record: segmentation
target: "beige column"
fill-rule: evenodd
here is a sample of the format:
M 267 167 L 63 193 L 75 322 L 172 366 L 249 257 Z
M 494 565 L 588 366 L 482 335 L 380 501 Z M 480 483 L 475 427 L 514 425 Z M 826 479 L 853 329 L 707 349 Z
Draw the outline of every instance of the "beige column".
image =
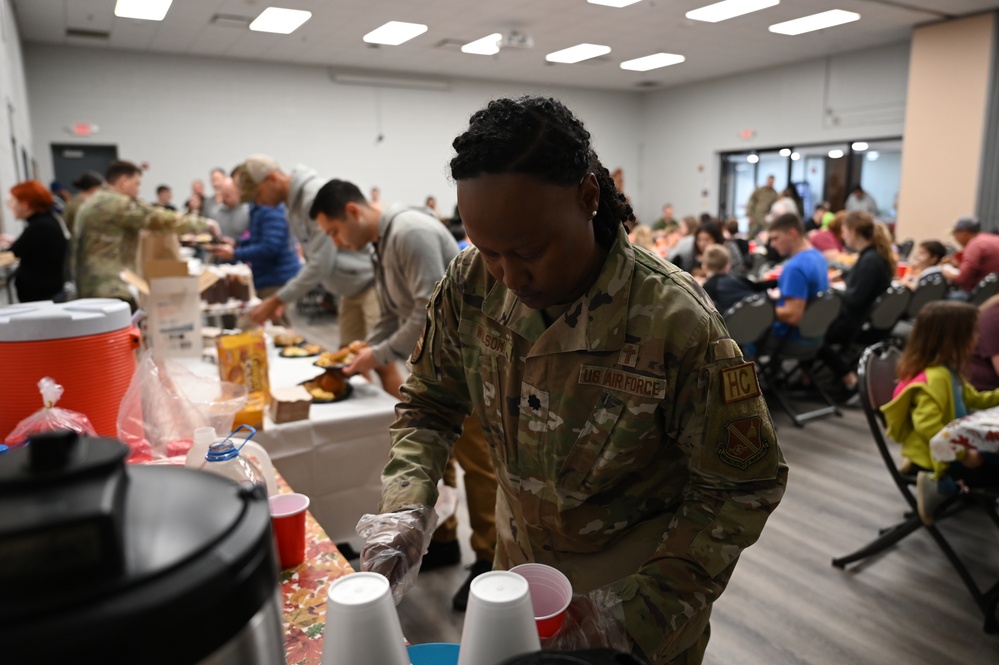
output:
M 950 228 L 959 216 L 975 214 L 980 177 L 991 77 L 998 75 L 992 68 L 997 14 L 990 13 L 916 28 L 913 34 L 910 61 L 896 233 L 898 239 L 914 238 L 917 242 L 931 238 L 951 243 Z

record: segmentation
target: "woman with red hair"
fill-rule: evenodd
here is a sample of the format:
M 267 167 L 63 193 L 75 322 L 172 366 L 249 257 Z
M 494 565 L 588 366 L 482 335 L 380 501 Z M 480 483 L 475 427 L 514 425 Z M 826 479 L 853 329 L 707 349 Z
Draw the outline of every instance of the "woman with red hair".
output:
M 53 197 L 43 184 L 33 179 L 16 184 L 11 190 L 7 203 L 15 218 L 26 221 L 26 227 L 9 249 L 20 260 L 15 276 L 15 285 L 18 301 L 23 302 L 46 300 L 64 301 L 64 268 L 67 255 L 68 243 L 61 223 L 52 213 Z

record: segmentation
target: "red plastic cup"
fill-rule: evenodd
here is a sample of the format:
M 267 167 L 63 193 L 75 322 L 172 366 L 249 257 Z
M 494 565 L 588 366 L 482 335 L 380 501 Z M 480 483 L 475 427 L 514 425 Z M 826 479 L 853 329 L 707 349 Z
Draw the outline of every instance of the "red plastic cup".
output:
M 527 579 L 539 637 L 543 639 L 553 637 L 565 622 L 566 611 L 572 599 L 572 586 L 565 575 L 553 567 L 537 563 L 526 563 L 511 568 L 510 572 L 516 573 Z
M 908 271 L 908 267 L 907 263 L 903 262 L 898 262 L 896 266 L 896 278 L 900 279 L 906 276 Z
M 269 500 L 272 526 L 277 547 L 279 562 L 281 569 L 286 569 L 294 567 L 302 563 L 305 558 L 305 524 L 306 512 L 310 504 L 310 500 L 308 496 L 296 493 L 272 495 Z

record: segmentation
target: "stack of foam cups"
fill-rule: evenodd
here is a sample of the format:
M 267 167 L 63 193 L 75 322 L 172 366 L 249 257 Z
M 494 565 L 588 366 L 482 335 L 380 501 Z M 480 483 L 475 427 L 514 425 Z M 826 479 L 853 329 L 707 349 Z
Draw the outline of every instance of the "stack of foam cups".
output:
M 382 665 L 410 665 L 401 627 L 388 580 L 383 576 L 375 573 L 359 572 L 341 578 L 331 583 L 329 590 L 321 665 L 359 665 L 367 663 Z
M 522 576 L 506 571 L 494 571 L 477 576 L 471 584 L 457 665 L 497 665 L 515 656 L 539 651 L 541 647 L 535 623 L 528 583 Z

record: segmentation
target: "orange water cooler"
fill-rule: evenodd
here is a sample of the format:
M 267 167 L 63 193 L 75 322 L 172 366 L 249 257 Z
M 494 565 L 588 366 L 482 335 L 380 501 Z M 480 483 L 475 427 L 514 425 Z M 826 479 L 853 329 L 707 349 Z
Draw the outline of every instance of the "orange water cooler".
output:
M 138 332 L 132 324 L 129 304 L 117 299 L 83 299 L 64 303 L 40 302 L 15 305 L 0 309 L 0 443 L 13 430 L 17 423 L 43 406 L 37 383 L 47 375 L 66 389 L 57 406 L 86 414 L 100 436 L 115 437 L 119 404 L 129 385 L 136 366 L 136 351 L 140 340 Z

